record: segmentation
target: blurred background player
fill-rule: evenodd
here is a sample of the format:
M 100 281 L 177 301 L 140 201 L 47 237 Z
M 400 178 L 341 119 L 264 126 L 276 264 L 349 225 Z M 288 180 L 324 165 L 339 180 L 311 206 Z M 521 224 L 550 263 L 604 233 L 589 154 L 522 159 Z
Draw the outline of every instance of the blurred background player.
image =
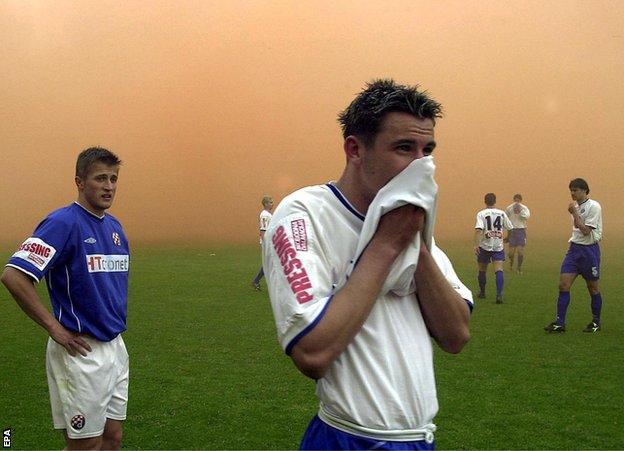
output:
M 573 202 L 569 204 L 568 210 L 572 217 L 573 225 L 572 235 L 569 240 L 570 246 L 563 260 L 560 271 L 559 294 L 557 302 L 557 316 L 555 321 L 547 325 L 544 329 L 548 332 L 565 332 L 566 313 L 570 302 L 570 288 L 576 278 L 579 274 L 584 278 L 591 298 L 592 320 L 583 331 L 591 333 L 601 330 L 601 315 L 602 299 L 599 286 L 601 255 L 599 243 L 602 237 L 602 216 L 601 205 L 588 197 L 590 191 L 587 182 L 583 179 L 577 178 L 570 181 L 569 188 Z
M 433 189 L 422 170 L 433 165 L 430 155 L 436 146 L 434 138 L 435 120 L 442 114 L 440 105 L 416 87 L 396 84 L 393 80 L 376 80 L 368 85 L 339 116 L 343 132 L 343 147 L 346 163 L 343 173 L 337 182 L 303 188 L 287 196 L 277 208 L 263 244 L 263 261 L 280 344 L 303 374 L 316 380 L 316 393 L 320 401 L 318 413 L 311 421 L 299 449 L 433 449 L 435 445 L 433 420 L 438 410 L 433 363 L 432 337 L 445 352 L 458 353 L 468 340 L 472 295 L 458 278 L 447 256 L 432 242 L 429 249 L 421 240 L 418 252 L 403 270 L 392 267 L 405 249 L 409 249 L 430 220 L 423 209 L 411 204 L 402 205 L 382 215 L 368 244 L 359 256 L 355 255 L 364 225 L 380 211 L 370 209 L 379 191 L 404 170 L 417 168 L 421 190 Z M 405 274 L 401 287 L 386 286 L 386 281 Z
M 505 212 L 499 209 L 495 208 L 496 201 L 496 197 L 494 193 L 487 193 L 484 198 L 486 208 L 478 212 L 476 218 L 474 251 L 477 257 L 478 271 L 478 281 L 480 290 L 478 294 L 478 298 L 485 298 L 486 274 L 488 264 L 492 261 L 496 279 L 496 304 L 502 303 L 503 288 L 504 284 L 503 265 L 505 259 L 504 246 L 503 242 L 505 230 L 511 230 L 513 226 L 510 221 Z
M 64 430 L 67 449 L 120 449 L 122 436 L 122 421 L 126 418 L 129 372 L 127 351 L 121 335 L 126 329 L 129 253 L 128 241 L 119 222 L 105 211 L 113 205 L 121 160 L 105 148 L 95 147 L 81 151 L 76 164 L 75 182 L 78 192 L 77 201 L 49 214 L 11 257 L 0 279 L 25 313 L 49 333 L 46 356 L 46 365 L 54 428 Z M 33 282 L 39 282 L 45 275 L 53 313 L 43 305 Z
M 274 203 L 272 197 L 265 195 L 262 199 L 263 210 L 259 213 L 259 242 L 261 246 L 263 241 L 264 235 L 269 226 L 272 216 L 271 212 L 273 208 Z M 252 282 L 252 285 L 255 290 L 259 291 L 261 290 L 260 283 L 261 280 L 264 275 L 262 264 L 259 270 Z
M 513 229 L 509 231 L 508 241 L 509 245 L 509 259 L 510 263 L 509 268 L 513 271 L 514 260 L 517 252 L 517 263 L 516 270 L 518 274 L 522 275 L 522 266 L 524 258 L 524 248 L 527 242 L 526 235 L 527 220 L 530 218 L 530 211 L 528 207 L 522 203 L 522 194 L 515 194 L 513 197 L 513 203 L 508 206 L 505 211 L 513 226 Z

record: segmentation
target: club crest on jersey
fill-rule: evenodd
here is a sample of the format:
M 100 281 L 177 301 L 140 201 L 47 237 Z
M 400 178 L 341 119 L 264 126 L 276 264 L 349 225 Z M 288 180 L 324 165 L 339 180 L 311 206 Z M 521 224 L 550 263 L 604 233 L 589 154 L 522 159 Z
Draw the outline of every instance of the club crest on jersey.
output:
M 307 236 L 305 222 L 303 219 L 299 219 L 291 221 L 291 225 L 294 242 L 296 251 L 308 251 Z
M 76 415 L 71 418 L 70 423 L 72 428 L 76 430 L 81 430 L 85 425 L 86 421 L 84 416 L 82 415 Z
M 56 253 L 56 249 L 52 246 L 39 238 L 34 237 L 30 237 L 23 243 L 13 255 L 16 258 L 20 258 L 29 262 L 40 270 L 43 270 L 51 260 Z
M 118 246 L 121 246 L 121 240 L 120 236 L 117 232 L 113 232 L 112 235 L 112 239 L 114 244 Z
M 303 304 L 314 299 L 311 293 L 312 286 L 307 272 L 301 260 L 297 256 L 297 252 L 288 236 L 284 227 L 280 225 L 273 236 L 272 240 L 274 248 L 282 266 L 284 274 L 289 285 L 298 303 Z

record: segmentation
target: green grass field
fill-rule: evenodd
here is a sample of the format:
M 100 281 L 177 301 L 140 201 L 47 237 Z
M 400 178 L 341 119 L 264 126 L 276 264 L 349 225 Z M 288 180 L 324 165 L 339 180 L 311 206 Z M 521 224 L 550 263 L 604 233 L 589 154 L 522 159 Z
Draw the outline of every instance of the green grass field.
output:
M 259 251 L 256 246 L 224 248 L 136 248 L 133 253 L 128 331 L 124 336 L 131 358 L 130 400 L 123 447 L 130 449 L 294 449 L 317 406 L 313 382 L 300 375 L 278 346 L 266 290 L 258 294 L 249 287 L 259 263 Z M 504 305 L 493 304 L 494 277 L 488 272 L 488 299 L 478 302 L 472 317 L 472 339 L 459 356 L 436 351 L 436 370 L 440 403 L 437 439 L 438 449 L 624 449 L 624 333 L 624 312 L 622 278 L 624 264 L 614 243 L 603 243 L 603 332 L 591 335 L 580 332 L 591 318 L 587 291 L 581 278 L 573 288 L 566 334 L 548 335 L 541 328 L 554 317 L 559 265 L 566 245 L 562 242 L 544 247 L 533 241 L 528 248 L 524 276 L 506 273 Z M 44 365 L 46 334 L 22 313 L 4 288 L 0 288 L 0 303 L 2 364 L 0 368 L 0 428 L 11 428 L 13 449 L 61 449 L 64 445 L 61 434 L 52 429 Z M 476 268 L 469 243 L 449 246 L 442 242 L 463 281 L 476 292 Z

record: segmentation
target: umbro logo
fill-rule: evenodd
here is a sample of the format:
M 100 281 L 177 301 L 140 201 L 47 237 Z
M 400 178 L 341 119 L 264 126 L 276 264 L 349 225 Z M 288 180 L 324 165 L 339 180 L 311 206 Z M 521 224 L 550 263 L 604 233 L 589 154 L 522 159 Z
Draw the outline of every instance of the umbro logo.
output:
M 90 244 L 94 244 L 98 241 L 95 238 L 91 237 L 90 237 L 86 239 L 85 238 L 84 243 Z

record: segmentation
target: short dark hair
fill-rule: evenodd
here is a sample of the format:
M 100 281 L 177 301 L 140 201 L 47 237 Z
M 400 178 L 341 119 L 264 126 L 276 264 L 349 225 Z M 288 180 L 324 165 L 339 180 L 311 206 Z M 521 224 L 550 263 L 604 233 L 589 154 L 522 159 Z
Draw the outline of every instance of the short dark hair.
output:
M 586 181 L 584 179 L 580 178 L 576 178 L 572 180 L 571 180 L 569 184 L 569 189 L 576 188 L 578 188 L 586 191 L 587 194 L 589 194 L 590 190 L 588 185 Z
M 513 196 L 513 199 L 516 200 L 516 199 L 520 201 L 522 201 L 523 200 L 522 195 L 518 193 Z
M 76 164 L 76 169 L 75 176 L 85 179 L 92 165 L 97 162 L 102 162 L 109 166 L 117 166 L 121 164 L 121 160 L 114 153 L 107 149 L 100 147 L 91 147 L 82 151 L 78 156 Z
M 386 115 L 391 112 L 405 112 L 422 119 L 431 119 L 435 122 L 436 118 L 442 117 L 442 105 L 431 98 L 427 92 L 418 90 L 418 85 L 410 86 L 398 84 L 393 79 L 377 79 L 367 83 L 366 88 L 360 92 L 347 108 L 338 115 L 338 120 L 341 125 L 344 139 L 351 135 L 359 136 L 367 146 L 372 144 Z
M 492 206 L 496 204 L 496 195 L 493 193 L 487 193 L 484 197 L 485 204 L 488 206 Z

